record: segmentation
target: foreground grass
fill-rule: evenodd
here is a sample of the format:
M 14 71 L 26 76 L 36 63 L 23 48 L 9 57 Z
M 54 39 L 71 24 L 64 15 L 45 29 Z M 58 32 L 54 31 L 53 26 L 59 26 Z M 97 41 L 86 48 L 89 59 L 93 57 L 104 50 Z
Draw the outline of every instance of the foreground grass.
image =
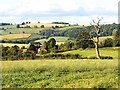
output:
M 118 86 L 118 64 L 117 59 L 115 60 L 35 60 L 17 61 L 1 61 L 2 65 L 2 73 L 3 83 L 2 81 L 3 88 L 44 88 L 117 88 Z

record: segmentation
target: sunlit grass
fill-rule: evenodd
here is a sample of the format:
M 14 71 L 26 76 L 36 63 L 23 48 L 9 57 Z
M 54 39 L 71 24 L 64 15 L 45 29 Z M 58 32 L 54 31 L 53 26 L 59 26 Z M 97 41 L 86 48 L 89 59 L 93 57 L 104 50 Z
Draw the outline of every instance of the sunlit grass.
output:
M 71 88 L 117 88 L 118 86 L 118 72 L 117 74 L 118 68 L 118 64 L 117 60 L 70 60 L 72 59 L 67 60 L 63 60 L 59 59 L 60 60 L 34 60 L 10 61 L 2 61 L 2 68 L 3 84 L 2 82 L 3 88 L 17 87 L 26 88 L 43 88 L 41 87 L 48 88 Z
M 95 58 L 96 54 L 95 49 L 93 48 L 88 48 L 84 50 L 83 49 L 73 50 L 74 51 L 61 52 L 64 54 L 79 54 L 86 57 L 93 57 L 94 56 Z M 110 56 L 114 58 L 112 59 L 118 59 L 118 47 L 110 47 L 108 48 L 100 48 L 100 55 L 103 56 Z

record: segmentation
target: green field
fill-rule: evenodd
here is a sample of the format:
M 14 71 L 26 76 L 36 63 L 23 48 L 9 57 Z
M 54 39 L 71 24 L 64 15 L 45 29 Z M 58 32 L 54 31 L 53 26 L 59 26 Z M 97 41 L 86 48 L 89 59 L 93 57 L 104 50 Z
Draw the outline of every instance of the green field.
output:
M 0 30 L 0 34 L 5 35 L 10 33 L 10 32 L 14 34 L 22 34 L 24 32 L 29 34 L 34 33 L 39 33 L 40 30 L 44 30 L 41 28 L 13 28 L 9 29 L 6 29 L 6 31 L 2 30 Z
M 2 75 L 3 83 L 2 81 L 3 88 L 117 88 L 118 86 L 118 65 L 117 60 L 85 60 L 87 61 L 81 60 L 28 60 L 24 61 L 1 61 L 2 65 Z
M 34 41 L 37 42 L 44 43 L 42 42 L 47 41 L 50 40 L 52 38 L 54 38 L 56 40 L 56 44 L 60 45 L 60 44 L 65 42 L 65 41 L 69 39 L 69 37 L 59 37 L 55 36 L 57 37 L 51 37 L 47 39 L 42 39 Z
M 25 46 L 25 48 L 28 48 L 29 46 L 29 44 L 20 44 L 8 43 L 0 43 L 0 47 L 2 45 L 5 47 L 9 46 L 10 47 L 17 45 L 18 46 L 21 48 L 21 47 Z
M 32 60 L 4 61 L 0 61 L 0 64 L 2 64 L 2 84 L 3 88 L 117 88 L 118 86 L 118 47 L 112 47 L 108 48 L 100 48 L 100 55 L 103 56 L 110 56 L 114 58 L 112 59 L 105 59 L 101 60 L 93 59 L 57 59 L 50 59 L 44 60 L 46 59 Z M 12 27 L 5 27 L 6 30 L 0 30 L 0 34 L 5 35 L 7 36 L 4 38 L 13 39 L 17 39 L 19 34 L 19 39 L 25 38 L 30 39 L 34 38 L 38 38 L 42 37 L 38 34 L 34 34 L 39 32 L 39 31 L 47 29 L 47 28 L 41 29 L 43 28 L 15 28 L 15 26 L 10 26 Z M 96 56 L 94 48 L 88 48 L 84 50 L 82 49 L 81 49 L 63 52 L 60 53 L 65 54 L 79 54 L 83 56 L 84 57 L 88 57 L 88 58 Z M 48 39 L 43 39 L 35 41 L 38 42 L 44 43 L 42 42 L 49 40 L 50 38 L 54 38 L 56 39 L 56 43 L 60 45 L 62 43 L 63 43 L 70 38 L 68 37 L 51 37 Z M 28 48 L 29 44 L 17 44 L 3 43 L 3 46 L 10 46 L 18 45 L 21 49 L 22 45 Z M 60 28 L 57 30 L 68 30 L 74 28 L 78 28 L 81 26 L 71 26 L 69 27 Z M 27 36 L 22 36 L 23 31 L 25 31 L 25 33 L 35 33 Z M 107 38 L 112 38 L 112 36 L 107 36 L 109 37 L 100 37 L 100 41 L 102 41 L 106 39 Z M 17 33 L 10 37 L 6 35 L 13 35 L 8 33 Z
M 25 27 L 27 25 L 31 27 L 38 26 L 36 27 L 41 27 L 41 25 L 44 25 L 44 27 L 50 27 L 55 26 L 53 27 L 57 26 L 61 27 L 60 26 L 64 27 L 65 26 L 69 26 L 69 24 L 58 24 L 46 23 L 32 23 L 30 24 L 26 24 Z M 24 25 L 23 24 L 23 26 L 24 26 Z
M 10 61 L 1 61 L 2 65 L 2 75 L 3 83 L 2 81 L 3 88 L 117 88 L 118 86 L 118 48 L 101 48 L 100 50 L 100 54 L 101 52 L 103 56 L 111 56 L 115 59 L 96 60 L 98 59 L 64 59 L 66 60 L 60 59 L 53 59 L 55 60 L 49 59 L 45 60 L 45 59 L 38 60 L 34 60 Z M 87 57 L 94 56 L 95 56 L 95 50 L 93 49 L 88 49 L 84 50 L 80 49 L 79 50 L 69 51 L 62 53 L 64 54 L 71 53 L 73 54 L 78 53 L 84 56 L 89 56 Z
M 8 35 L 4 35 L 0 36 L 0 39 L 6 40 L 17 39 L 23 38 L 27 38 L 32 34 L 6 34 Z
M 96 55 L 95 49 L 93 48 L 88 48 L 84 50 L 82 49 L 74 50 L 70 51 L 62 52 L 62 54 L 79 54 L 85 57 L 95 57 Z M 103 56 L 111 56 L 115 59 L 118 59 L 118 50 L 120 50 L 120 48 L 116 47 L 109 47 L 107 48 L 100 48 L 100 55 Z
M 4 26 L 0 26 L 0 28 L 4 28 L 4 30 L 0 30 L 0 34 L 3 35 L 9 34 L 10 32 L 14 34 L 19 34 L 24 32 L 27 33 L 31 34 L 34 33 L 40 33 L 38 32 L 43 30 L 50 29 L 53 25 L 54 27 L 57 26 L 61 27 L 59 26 L 66 27 L 70 25 L 66 24 L 58 24 L 44 23 L 30 23 L 32 24 L 20 25 L 22 26 L 26 26 L 27 25 L 32 27 L 30 28 L 16 28 L 16 25 L 10 25 Z M 41 28 L 41 25 L 44 25 L 45 28 Z M 34 26 L 37 26 L 39 28 L 34 28 Z

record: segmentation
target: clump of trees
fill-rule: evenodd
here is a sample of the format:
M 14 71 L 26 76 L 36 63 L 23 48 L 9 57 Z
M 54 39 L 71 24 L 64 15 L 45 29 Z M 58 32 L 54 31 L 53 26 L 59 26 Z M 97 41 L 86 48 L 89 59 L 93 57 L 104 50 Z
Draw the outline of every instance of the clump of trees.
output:
M 1 46 L 1 49 L 2 53 L 1 51 L 2 59 L 3 60 L 22 60 L 31 59 L 35 59 L 35 55 L 31 53 L 27 53 L 25 52 L 24 54 L 23 49 L 19 48 L 20 47 L 16 45 L 11 47 L 7 46 L 8 47 Z
M 44 54 L 46 52 L 47 51 L 47 53 L 57 53 L 58 51 L 58 45 L 56 45 L 56 40 L 53 38 L 52 37 L 49 41 L 45 41 L 42 45 L 41 48 L 44 48 L 42 49 L 47 50 L 44 52 L 45 51 L 41 51 L 38 53 Z
M 63 45 L 62 43 L 59 47 L 61 51 L 66 51 L 79 49 L 80 48 L 85 49 L 89 47 L 90 48 L 94 48 L 95 46 L 93 40 L 91 38 L 90 34 L 88 32 L 84 31 L 82 32 L 80 32 L 77 37 L 76 39 L 72 40 L 67 40 Z
M 2 55 L 1 53 L 2 57 L 2 60 L 20 60 L 24 59 L 24 56 L 22 52 L 22 48 L 21 50 L 18 46 L 14 45 L 16 46 L 8 47 L 9 46 L 5 47 L 4 46 L 0 47 L 2 48 Z

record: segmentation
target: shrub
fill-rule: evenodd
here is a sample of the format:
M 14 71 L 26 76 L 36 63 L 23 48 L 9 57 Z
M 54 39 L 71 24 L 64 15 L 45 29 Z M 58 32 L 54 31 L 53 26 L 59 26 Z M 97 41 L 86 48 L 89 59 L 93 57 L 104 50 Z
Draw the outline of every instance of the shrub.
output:
M 89 59 L 96 59 L 98 58 L 94 56 L 90 56 L 92 57 L 89 57 Z
M 113 57 L 109 56 L 100 56 L 101 59 L 113 59 Z M 91 57 L 88 58 L 90 59 L 97 59 L 97 57 L 93 56 Z
M 34 54 L 30 52 L 26 52 L 24 53 L 24 57 L 25 61 L 27 58 L 28 60 L 31 59 L 35 59 L 35 54 Z
M 39 58 L 53 59 L 83 59 L 85 57 L 80 56 L 82 55 L 76 54 L 46 54 L 48 55 L 43 55 Z
M 108 38 L 104 40 L 104 47 L 112 47 L 113 45 L 113 39 L 109 38 Z
M 101 59 L 113 59 L 113 57 L 109 56 L 101 56 Z

